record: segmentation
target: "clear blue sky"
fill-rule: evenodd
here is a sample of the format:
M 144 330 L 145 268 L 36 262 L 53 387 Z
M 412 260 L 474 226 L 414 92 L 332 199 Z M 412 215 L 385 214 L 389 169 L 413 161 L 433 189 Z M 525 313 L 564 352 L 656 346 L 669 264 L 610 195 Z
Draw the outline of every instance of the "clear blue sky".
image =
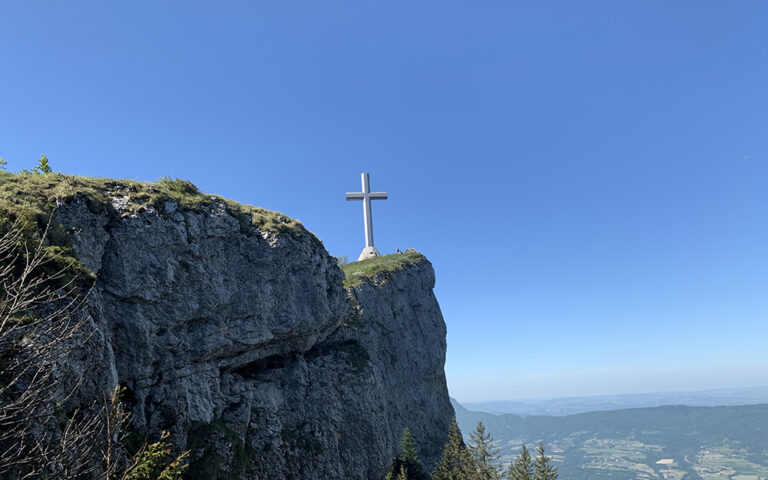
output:
M 167 175 L 189 179 L 203 190 L 286 213 L 303 221 L 333 254 L 358 255 L 363 245 L 361 205 L 344 201 L 344 192 L 360 189 L 359 172 L 370 171 L 373 189 L 389 191 L 391 199 L 374 203 L 375 244 L 383 253 L 412 246 L 425 253 L 436 267 L 438 296 L 448 327 L 447 375 L 452 396 L 465 400 L 692 389 L 768 383 L 768 3 L 760 1 L 450 2 L 196 2 L 0 1 L 0 154 L 13 170 L 32 166 L 43 152 L 58 172 L 151 180 Z

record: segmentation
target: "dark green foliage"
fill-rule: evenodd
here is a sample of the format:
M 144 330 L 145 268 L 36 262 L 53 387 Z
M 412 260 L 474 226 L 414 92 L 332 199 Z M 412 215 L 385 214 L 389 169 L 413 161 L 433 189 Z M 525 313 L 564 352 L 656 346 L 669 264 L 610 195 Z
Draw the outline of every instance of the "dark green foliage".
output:
M 441 460 L 431 475 L 432 480 L 477 480 L 477 472 L 472 458 L 464 443 L 461 432 L 455 418 L 449 427 L 448 440 L 443 449 Z
M 533 480 L 533 473 L 532 460 L 529 452 L 525 444 L 523 444 L 520 454 L 513 463 L 510 464 L 507 474 L 507 480 Z
M 533 480 L 557 480 L 558 476 L 557 468 L 552 466 L 549 458 L 545 454 L 545 450 L 543 444 L 539 443 L 537 450 L 538 455 L 534 463 Z
M 2 213 L 0 209 L 0 236 L 6 234 L 11 230 L 17 231 L 17 241 L 14 254 L 3 260 L 14 266 L 14 275 L 19 275 L 25 266 L 25 252 L 31 252 L 41 246 L 45 260 L 33 272 L 34 278 L 47 278 L 46 285 L 53 288 L 80 287 L 84 291 L 91 287 L 96 276 L 80 262 L 75 259 L 70 239 L 61 225 L 52 221 L 50 212 L 32 215 L 27 212 L 16 218 L 2 218 Z
M 406 480 L 427 480 L 427 476 L 423 470 L 418 454 L 417 447 L 408 427 L 403 430 L 401 437 L 399 451 L 398 455 L 393 460 L 392 465 L 386 477 L 386 480 L 396 480 L 402 478 Z
M 397 456 L 392 459 L 392 463 L 388 472 L 385 477 L 385 480 L 394 480 L 400 477 L 402 471 L 405 475 L 406 480 L 411 479 L 425 479 L 427 478 L 423 472 L 424 471 L 420 471 L 422 476 L 418 476 L 418 473 L 414 472 L 412 473 L 408 465 L 400 456 Z
M 404 461 L 411 462 L 416 464 L 420 463 L 415 442 L 409 429 L 405 427 L 401 435 L 400 446 L 400 456 Z
M 122 431 L 124 436 L 123 437 L 121 443 L 126 452 L 129 456 L 134 457 L 138 454 L 145 445 L 146 438 L 134 427 L 127 423 L 123 427 Z
M 176 480 L 181 479 L 182 474 L 187 466 L 184 462 L 188 454 L 188 451 L 174 459 L 171 454 L 171 445 L 168 432 L 163 432 L 158 442 L 153 443 L 148 445 L 133 458 L 134 465 L 128 470 L 121 480 Z
M 159 439 L 153 443 L 149 443 L 145 436 L 141 441 L 137 432 L 129 426 L 130 415 L 126 410 L 123 402 L 129 392 L 125 387 L 116 386 L 108 400 L 104 411 L 107 430 L 116 434 L 116 438 L 120 440 L 118 446 L 107 447 L 101 451 L 105 468 L 105 478 L 112 480 L 181 480 L 183 474 L 188 467 L 187 462 L 189 451 L 185 451 L 176 457 L 172 452 L 172 445 L 169 432 L 163 431 Z M 139 442 L 136 447 L 129 445 L 135 441 Z M 98 439 L 90 438 L 91 442 Z M 129 459 L 125 456 L 127 452 Z
M 183 477 L 190 480 L 232 480 L 240 478 L 247 467 L 249 456 L 241 437 L 220 419 L 208 424 L 198 425 L 188 433 L 188 447 L 195 459 L 190 462 L 189 469 Z M 222 436 L 229 444 L 231 455 L 231 467 L 228 472 L 222 469 L 226 460 L 221 454 L 213 449 L 210 442 L 212 435 Z
M 477 425 L 475 431 L 470 434 L 470 441 L 469 450 L 476 467 L 478 476 L 478 480 L 497 480 L 501 478 L 501 469 L 499 462 L 498 449 L 493 446 L 493 439 L 490 434 L 486 432 L 484 424 L 480 421 Z
M 5 171 L 7 168 L 7 161 L 5 161 L 1 156 L 0 158 L 0 169 L 1 171 Z
M 173 409 L 165 406 L 160 408 L 160 416 L 162 420 L 162 428 L 169 428 L 175 425 L 178 419 L 177 412 Z
M 400 466 L 399 472 L 395 480 L 409 480 L 408 472 L 404 466 Z

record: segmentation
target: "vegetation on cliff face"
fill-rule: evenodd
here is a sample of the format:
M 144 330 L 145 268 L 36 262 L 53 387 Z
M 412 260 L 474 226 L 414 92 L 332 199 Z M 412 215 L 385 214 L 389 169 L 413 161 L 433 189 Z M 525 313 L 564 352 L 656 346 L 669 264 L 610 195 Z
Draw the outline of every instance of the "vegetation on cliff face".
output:
M 203 207 L 219 205 L 240 222 L 241 228 L 255 227 L 264 232 L 286 233 L 296 237 L 309 233 L 298 221 L 273 211 L 242 204 L 218 196 L 201 193 L 191 182 L 179 179 L 161 178 L 157 183 L 89 177 L 80 177 L 51 172 L 46 158 L 43 167 L 19 173 L 13 173 L 0 170 L 0 223 L 16 222 L 24 227 L 26 237 L 31 240 L 38 239 L 46 228 L 46 251 L 58 269 L 65 268 L 83 280 L 94 280 L 94 275 L 77 260 L 68 234 L 61 225 L 51 219 L 51 214 L 58 206 L 76 199 L 83 200 L 94 214 L 105 214 L 114 219 L 135 215 L 152 210 L 157 211 L 161 215 L 171 215 L 177 212 L 198 211 Z
M 45 249 L 47 229 L 34 244 L 18 220 L 10 225 L 1 225 L 5 230 L 0 237 L 0 478 L 17 480 L 29 478 L 64 479 L 107 478 L 113 480 L 179 480 L 186 467 L 187 452 L 172 456 L 169 434 L 164 431 L 156 442 L 150 442 L 146 436 L 134 452 L 127 452 L 129 414 L 120 399 L 124 389 L 115 388 L 109 398 L 87 402 L 74 401 L 82 391 L 83 384 L 70 360 L 86 358 L 92 346 L 94 324 L 86 311 L 84 299 L 79 297 L 66 271 L 51 270 L 52 260 Z
M 165 202 L 174 201 L 180 211 L 199 211 L 201 207 L 218 203 L 223 204 L 229 213 L 240 220 L 244 226 L 251 225 L 265 232 L 302 234 L 306 232 L 300 222 L 276 212 L 235 202 L 216 195 L 204 194 L 188 181 L 164 177 L 156 183 L 102 178 L 73 176 L 56 173 L 34 174 L 0 172 L 0 214 L 14 218 L 26 215 L 47 215 L 58 203 L 80 198 L 86 201 L 92 212 L 119 215 L 114 205 L 116 199 L 121 200 L 121 216 L 127 216 L 144 212 L 152 208 L 163 214 L 168 213 Z
M 424 471 L 418 453 L 418 449 L 411 433 L 407 427 L 402 431 L 398 455 L 394 457 L 389 472 L 385 475 L 385 480 L 428 480 L 428 476 Z
M 189 480 L 234 480 L 243 477 L 248 464 L 249 458 L 253 453 L 236 432 L 220 419 L 218 419 L 209 424 L 195 425 L 189 432 L 188 448 L 195 458 L 190 461 L 189 469 L 184 476 Z M 231 458 L 230 470 L 226 471 L 221 467 L 227 464 L 227 460 L 221 453 L 228 453 Z M 216 442 L 227 447 L 228 452 L 221 452 L 216 449 Z
M 345 288 L 353 288 L 358 286 L 367 280 L 373 279 L 378 274 L 391 272 L 402 269 L 405 266 L 413 263 L 417 263 L 425 260 L 424 255 L 415 251 L 407 251 L 406 253 L 385 255 L 361 261 L 340 265 L 346 276 L 344 283 Z

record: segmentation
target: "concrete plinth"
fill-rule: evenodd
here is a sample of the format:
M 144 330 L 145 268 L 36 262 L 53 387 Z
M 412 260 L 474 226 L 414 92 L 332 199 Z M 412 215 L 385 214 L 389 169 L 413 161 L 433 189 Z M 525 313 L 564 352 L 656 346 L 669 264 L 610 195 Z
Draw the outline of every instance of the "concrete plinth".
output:
M 371 246 L 367 247 L 365 247 L 362 252 L 358 258 L 358 261 L 360 261 L 380 256 L 379 252 L 377 251 L 375 247 Z

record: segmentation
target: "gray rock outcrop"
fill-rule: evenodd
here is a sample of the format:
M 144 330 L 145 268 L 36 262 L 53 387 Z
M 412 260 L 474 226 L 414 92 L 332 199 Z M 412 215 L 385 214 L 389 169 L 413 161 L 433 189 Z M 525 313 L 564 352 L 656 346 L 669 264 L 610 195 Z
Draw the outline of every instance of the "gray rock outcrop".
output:
M 121 212 L 121 198 L 112 199 L 118 215 L 94 214 L 80 198 L 61 205 L 56 217 L 68 231 L 79 259 L 98 277 L 87 304 L 98 334 L 91 339 L 100 364 L 80 368 L 85 378 L 79 397 L 98 398 L 119 383 L 127 388 L 133 428 L 152 436 L 169 429 L 176 447 L 192 451 L 188 478 L 287 479 L 382 479 L 396 450 L 402 428 L 409 427 L 428 469 L 437 461 L 452 415 L 444 373 L 445 325 L 432 290 L 435 278 L 431 264 L 425 260 L 374 276 L 351 290 L 343 287 L 344 273 L 310 232 L 275 233 L 244 225 L 216 200 L 193 210 L 182 210 L 170 201 L 160 211 Z

